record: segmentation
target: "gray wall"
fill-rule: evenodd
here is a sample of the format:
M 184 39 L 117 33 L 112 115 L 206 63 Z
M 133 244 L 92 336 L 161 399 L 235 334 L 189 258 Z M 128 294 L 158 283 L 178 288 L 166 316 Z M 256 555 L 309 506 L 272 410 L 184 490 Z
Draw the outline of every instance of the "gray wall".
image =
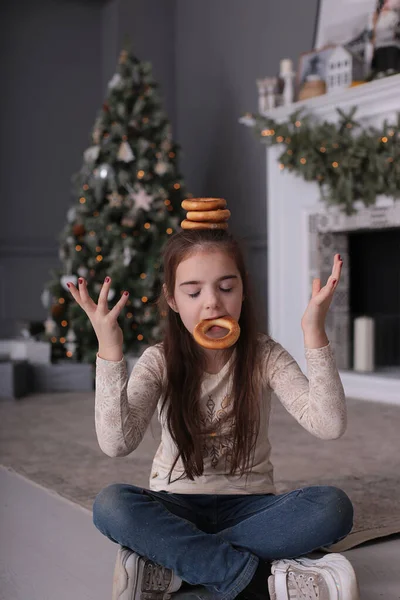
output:
M 176 27 L 176 81 L 178 138 L 184 150 L 183 170 L 189 189 L 196 195 L 221 196 L 227 199 L 232 213 L 229 226 L 236 235 L 247 239 L 249 271 L 258 294 L 259 304 L 265 323 L 267 317 L 266 181 L 265 148 L 255 137 L 251 130 L 237 122 L 243 112 L 257 112 L 257 94 L 256 79 L 261 76 L 274 75 L 278 72 L 280 58 L 291 58 L 296 66 L 299 54 L 312 48 L 313 34 L 317 11 L 317 0 L 219 0 L 177 0 Z
M 47 315 L 39 300 L 44 282 L 49 279 L 48 270 L 58 263 L 58 251 L 55 239 L 64 224 L 66 211 L 70 201 L 70 175 L 79 169 L 83 150 L 88 144 L 89 127 L 98 108 L 101 89 L 101 40 L 99 34 L 102 13 L 101 6 L 92 2 L 71 2 L 59 0 L 22 1 L 4 0 L 1 5 L 0 26 L 0 67 L 2 86 L 1 102 L 0 189 L 2 208 L 0 224 L 1 336 L 7 336 L 14 332 L 14 320 L 23 318 L 39 319 Z
M 318 0 L 282 0 L 278 3 L 266 0 L 113 0 L 106 2 L 91 0 L 3 0 L 0 9 L 0 66 L 3 85 L 0 108 L 1 132 L 0 190 L 3 210 L 0 226 L 0 338 L 14 334 L 16 319 L 42 319 L 47 315 L 40 301 L 40 295 L 51 268 L 59 265 L 57 237 L 64 225 L 67 211 L 72 202 L 70 178 L 80 167 L 83 151 L 90 143 L 89 136 L 126 33 L 131 37 L 133 49 L 140 59 L 151 61 L 178 141 L 182 146 L 182 169 L 189 191 L 196 195 L 215 195 L 227 198 L 232 214 L 230 224 L 232 231 L 248 241 L 249 270 L 259 294 L 260 304 L 266 317 L 266 243 L 265 150 L 249 129 L 239 124 L 238 119 L 244 112 L 257 110 L 256 77 L 277 73 L 280 58 L 289 57 L 296 61 L 299 54 L 311 47 Z
M 167 111 L 173 122 L 175 118 L 174 47 L 174 3 L 161 0 L 119 0 L 106 3 L 94 0 L 2 0 L 0 8 L 0 76 L 3 83 L 0 99 L 0 189 L 2 208 L 0 224 L 0 338 L 15 335 L 19 330 L 16 321 L 20 319 L 41 320 L 47 315 L 40 299 L 44 283 L 50 279 L 49 270 L 59 265 L 57 238 L 65 223 L 67 210 L 76 199 L 71 195 L 71 175 L 80 169 L 83 151 L 91 144 L 90 135 L 94 121 L 107 90 L 107 83 L 115 71 L 116 61 L 126 33 L 131 36 L 134 51 L 142 58 L 152 62 L 154 73 L 161 87 Z

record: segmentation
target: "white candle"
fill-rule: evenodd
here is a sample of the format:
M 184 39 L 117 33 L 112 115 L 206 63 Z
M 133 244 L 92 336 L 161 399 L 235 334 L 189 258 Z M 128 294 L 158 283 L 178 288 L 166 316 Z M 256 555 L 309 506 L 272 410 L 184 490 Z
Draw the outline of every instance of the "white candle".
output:
M 289 59 L 282 59 L 280 62 L 280 75 L 282 76 L 286 74 L 292 73 L 293 71 L 292 61 Z
M 282 76 L 282 78 L 284 81 L 284 85 L 282 97 L 283 97 L 283 104 L 286 106 L 292 103 L 294 98 L 294 93 L 293 80 L 294 74 L 292 73 L 287 73 Z
M 374 319 L 364 316 L 363 317 L 359 317 L 354 320 L 354 370 L 362 372 L 370 372 L 374 370 Z

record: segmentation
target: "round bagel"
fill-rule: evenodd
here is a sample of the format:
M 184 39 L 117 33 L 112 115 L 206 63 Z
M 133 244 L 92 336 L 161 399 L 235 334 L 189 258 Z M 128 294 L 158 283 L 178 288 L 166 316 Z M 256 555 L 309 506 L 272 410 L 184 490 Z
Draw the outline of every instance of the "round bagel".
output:
M 197 199 L 185 200 L 181 203 L 182 208 L 188 211 L 196 211 L 213 210 L 222 209 L 226 207 L 227 203 L 225 199 L 219 198 L 201 198 Z
M 191 221 L 186 219 L 181 222 L 181 228 L 186 230 L 201 229 L 228 229 L 228 222 L 206 222 L 208 221 L 199 222 Z
M 232 213 L 227 209 L 217 210 L 199 211 L 187 212 L 186 218 L 191 221 L 196 221 L 218 222 L 227 221 Z
M 193 335 L 198 344 L 209 349 L 223 349 L 228 348 L 236 342 L 240 335 L 240 327 L 237 321 L 231 316 L 227 315 L 227 316 L 214 319 L 206 319 L 199 322 L 194 328 Z M 228 334 L 221 338 L 211 338 L 206 335 L 207 331 L 214 325 L 222 327 L 229 330 Z

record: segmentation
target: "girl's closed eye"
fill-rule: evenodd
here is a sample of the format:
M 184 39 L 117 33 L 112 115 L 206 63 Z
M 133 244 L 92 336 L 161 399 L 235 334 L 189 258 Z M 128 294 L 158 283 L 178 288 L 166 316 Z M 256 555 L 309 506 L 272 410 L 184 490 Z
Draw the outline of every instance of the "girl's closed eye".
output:
M 200 291 L 197 292 L 193 294 L 188 294 L 191 298 L 195 298 L 199 295 Z M 228 289 L 220 288 L 222 292 L 228 292 L 232 291 L 232 288 L 226 288 Z

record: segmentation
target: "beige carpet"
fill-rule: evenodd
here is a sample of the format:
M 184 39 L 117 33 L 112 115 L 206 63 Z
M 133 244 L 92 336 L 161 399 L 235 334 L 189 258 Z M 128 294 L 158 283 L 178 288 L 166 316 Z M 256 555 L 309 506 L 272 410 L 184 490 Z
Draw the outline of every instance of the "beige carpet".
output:
M 355 521 L 353 531 L 346 539 L 329 548 L 330 551 L 343 551 L 367 541 L 400 532 L 400 433 L 400 408 L 382 404 L 348 400 L 348 429 L 343 437 L 334 441 L 319 440 L 308 433 L 285 411 L 279 402 L 274 401 L 271 422 L 270 434 L 273 450 L 272 459 L 275 466 L 275 478 L 278 491 L 284 491 L 307 485 L 333 485 L 341 488 L 350 496 L 355 508 Z M 103 454 L 97 444 L 94 426 L 94 393 L 60 393 L 52 394 L 32 395 L 17 401 L 0 400 L 0 463 L 14 470 L 89 509 L 98 491 L 112 482 L 125 482 L 147 487 L 151 462 L 159 441 L 159 426 L 156 415 L 139 448 L 129 457 L 112 459 Z

